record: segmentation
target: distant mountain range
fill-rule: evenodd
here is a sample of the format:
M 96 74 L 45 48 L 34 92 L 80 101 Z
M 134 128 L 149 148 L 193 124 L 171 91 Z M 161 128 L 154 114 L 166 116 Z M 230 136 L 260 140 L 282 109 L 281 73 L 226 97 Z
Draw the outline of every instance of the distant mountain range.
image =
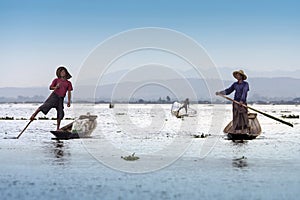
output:
M 130 95 L 132 101 L 141 99 L 148 100 L 155 100 L 169 96 L 172 100 L 177 99 L 182 100 L 187 97 L 191 96 L 191 93 L 178 83 L 182 82 L 181 80 L 177 79 L 164 80 L 163 85 L 169 86 L 171 88 L 177 88 L 174 95 L 174 91 L 170 91 L 165 87 L 161 87 L 155 84 L 142 87 L 133 94 L 127 94 L 138 86 L 144 84 L 137 82 L 125 82 L 117 84 L 114 83 L 110 84 L 103 84 L 97 87 L 88 85 L 76 86 L 74 88 L 73 96 L 75 101 L 81 100 L 82 101 L 95 99 L 98 101 L 103 100 L 110 101 L 112 96 L 114 100 L 129 100 L 125 98 Z M 300 83 L 300 79 L 287 77 L 263 78 L 253 78 L 249 77 L 250 91 L 248 97 L 249 101 L 259 101 L 282 100 L 291 100 L 300 97 L 300 92 L 299 87 Z M 50 93 L 47 87 L 40 87 L 22 88 L 9 87 L 5 88 L 0 88 L 0 102 L 27 102 L 44 101 L 45 99 Z M 200 100 L 215 100 L 219 98 L 214 95 L 215 92 L 224 89 L 219 85 L 215 85 L 216 80 L 212 79 L 208 79 L 206 80 L 202 79 L 188 78 L 187 80 L 193 89 L 199 101 Z M 231 85 L 234 80 L 227 81 L 223 81 L 225 88 Z M 210 88 L 207 87 L 209 84 Z
M 287 71 L 283 70 L 272 70 L 258 71 L 250 69 L 241 68 L 245 72 L 249 78 L 284 78 L 282 77 L 289 78 L 293 78 L 297 79 L 300 78 L 300 70 Z M 221 76 L 222 80 L 232 80 L 232 72 L 236 70 L 239 70 L 240 68 L 220 67 L 222 68 L 218 68 L 218 70 Z M 189 77 L 194 77 L 192 70 L 189 70 L 184 72 Z
M 300 91 L 298 88 L 300 84 L 300 79 L 290 78 L 252 78 L 248 80 L 250 87 L 248 99 L 251 101 L 289 100 L 300 97 Z M 190 96 L 189 92 L 185 88 L 177 84 L 181 81 L 174 79 L 172 80 L 166 80 L 165 85 L 178 88 L 176 93 L 178 96 L 176 97 L 172 92 L 165 89 L 164 87 L 150 86 L 141 91 L 136 95 L 132 96 L 137 99 L 140 98 L 150 100 L 154 100 L 168 96 L 174 99 L 184 99 Z M 215 84 L 216 80 L 211 79 L 207 80 L 189 78 L 188 81 L 191 85 L 199 100 L 215 100 L 219 98 L 215 96 L 214 92 L 222 90 L 230 86 L 234 81 L 224 81 L 225 88 L 220 88 L 220 86 Z M 110 84 L 99 87 L 95 90 L 95 95 L 97 99 L 104 99 L 108 100 L 108 97 L 114 96 L 117 100 L 122 100 L 122 97 L 127 96 L 130 89 L 142 84 L 138 83 L 134 83 L 129 82 L 118 85 L 118 94 L 114 95 L 112 93 L 116 86 L 115 84 Z M 80 89 L 82 96 L 88 97 L 89 95 L 81 91 L 88 91 L 88 89 L 84 89 Z M 89 86 L 82 86 L 87 88 Z M 207 87 L 208 84 L 210 88 Z
M 138 88 L 145 83 L 138 79 L 132 78 L 136 81 L 123 81 L 119 83 L 123 76 L 130 74 L 128 70 L 121 70 L 105 74 L 101 79 L 100 86 L 95 87 L 90 83 L 98 83 L 98 77 L 91 75 L 92 77 L 86 80 L 80 82 L 81 86 L 73 82 L 74 88 L 73 96 L 75 101 L 81 100 L 82 101 L 90 100 L 105 101 L 110 101 L 112 96 L 114 100 L 132 100 L 133 101 L 141 99 L 146 100 L 156 100 L 168 96 L 172 99 L 177 99 L 181 100 L 187 97 L 191 96 L 189 89 L 182 85 L 183 80 L 170 74 L 167 77 L 165 72 L 158 75 L 157 71 L 148 68 L 147 70 L 141 70 L 131 76 L 144 78 L 153 77 L 154 83 L 157 76 L 159 80 L 164 79 L 162 85 L 152 84 Z M 247 81 L 250 83 L 249 101 L 291 100 L 300 97 L 300 92 L 299 88 L 300 82 L 300 70 L 290 71 L 279 70 L 271 71 L 256 71 L 249 69 L 244 69 L 248 77 Z M 203 74 L 209 74 L 213 76 L 209 77 L 201 77 L 192 69 L 188 70 L 184 70 L 177 72 L 191 85 L 198 100 L 215 100 L 219 98 L 214 95 L 215 91 L 219 91 L 229 86 L 235 81 L 231 74 L 235 69 L 224 67 L 222 68 L 217 68 L 223 84 L 216 84 L 221 82 L 216 80 L 215 69 L 209 69 Z M 28 88 L 16 87 L 6 87 L 0 88 L 0 102 L 39 102 L 44 101 L 51 92 L 46 85 L 45 87 L 32 87 Z M 130 99 L 126 99 L 127 95 L 132 97 Z M 134 90 L 137 90 L 132 94 L 128 94 Z
M 288 71 L 281 70 L 265 71 L 257 71 L 249 69 L 244 69 L 242 68 L 247 75 L 249 79 L 256 78 L 290 78 L 299 79 L 300 77 L 300 70 Z M 104 84 L 112 84 L 117 82 L 121 79 L 123 75 L 131 71 L 127 70 L 118 70 L 120 71 L 111 72 L 105 75 L 101 78 L 101 82 Z M 219 73 L 221 79 L 225 81 L 230 80 L 234 81 L 234 79 L 232 75 L 232 72 L 240 69 L 235 69 L 227 67 L 224 67 L 220 68 L 216 68 Z M 178 73 L 182 75 L 184 77 L 193 79 L 194 78 L 199 78 L 199 77 L 194 69 L 191 69 L 187 70 L 178 70 Z M 210 68 L 211 69 L 206 69 L 204 74 L 209 74 L 212 76 L 208 77 L 200 77 L 203 79 L 212 79 L 216 78 L 216 77 L 215 73 L 216 69 Z M 93 77 L 93 76 L 86 82 L 97 82 L 98 78 L 99 77 Z

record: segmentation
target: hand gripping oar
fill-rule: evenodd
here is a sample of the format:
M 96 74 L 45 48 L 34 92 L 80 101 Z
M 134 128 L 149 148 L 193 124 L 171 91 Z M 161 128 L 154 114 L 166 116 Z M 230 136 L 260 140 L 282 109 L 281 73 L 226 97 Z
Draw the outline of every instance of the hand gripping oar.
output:
M 218 95 L 223 97 L 224 98 L 233 102 L 242 106 L 246 108 L 248 108 L 265 116 L 280 122 L 289 126 L 293 127 L 293 124 L 290 123 L 275 117 L 263 112 L 248 106 L 244 104 L 241 104 L 241 103 L 226 96 L 221 94 L 218 94 Z

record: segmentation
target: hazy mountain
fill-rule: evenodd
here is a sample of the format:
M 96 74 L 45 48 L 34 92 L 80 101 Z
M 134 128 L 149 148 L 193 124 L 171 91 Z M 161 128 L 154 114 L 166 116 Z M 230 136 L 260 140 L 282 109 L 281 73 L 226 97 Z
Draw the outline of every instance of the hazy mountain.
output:
M 151 84 L 143 86 L 144 83 L 134 82 L 127 82 L 116 84 L 106 84 L 98 87 L 92 86 L 75 86 L 73 94 L 74 100 L 89 100 L 93 99 L 110 100 L 111 97 L 116 100 L 125 100 L 128 96 L 132 100 L 144 99 L 147 100 L 156 100 L 161 97 L 162 98 L 168 96 L 172 99 L 183 99 L 192 95 L 187 85 L 181 84 L 183 80 L 174 79 L 172 80 L 166 80 L 161 83 L 161 85 L 157 84 Z M 248 82 L 250 85 L 249 100 L 255 101 L 260 100 L 291 100 L 300 96 L 300 91 L 298 88 L 300 84 L 300 79 L 292 78 L 279 78 L 249 78 Z M 46 88 L 37 87 L 35 88 L 0 88 L 0 102 L 10 101 L 14 101 L 18 98 L 24 101 L 33 101 L 31 100 L 43 101 L 51 92 Z M 214 94 L 217 91 L 224 89 L 220 84 L 216 84 L 216 80 L 210 79 L 206 80 L 189 78 L 187 80 L 199 100 L 215 100 L 216 98 Z M 225 88 L 231 85 L 234 81 L 223 81 Z
M 295 98 L 300 97 L 300 91 L 298 88 L 300 84 L 300 79 L 290 78 L 249 78 L 248 82 L 250 86 L 249 96 L 249 100 L 253 101 L 262 100 L 290 100 Z M 234 81 L 224 81 L 224 88 L 220 87 L 216 82 L 216 80 L 210 79 L 206 80 L 200 79 L 188 79 L 198 98 L 198 100 L 210 100 L 212 97 L 212 100 L 219 98 L 214 95 L 216 91 L 222 90 L 230 86 Z M 139 96 L 144 97 L 164 97 L 167 95 L 173 97 L 171 93 L 162 88 L 155 91 L 147 90 Z M 179 89 L 179 99 L 183 99 L 189 95 L 189 92 L 187 92 L 183 89 Z M 177 84 L 180 80 L 168 80 L 167 83 L 175 87 L 181 87 Z M 134 83 L 128 83 L 128 85 L 124 85 L 124 95 L 126 95 L 126 88 L 130 88 L 129 84 L 137 85 Z M 109 90 L 106 90 L 107 94 L 109 94 Z M 100 88 L 98 91 L 100 92 Z
M 245 68 L 240 68 L 246 73 L 249 78 L 278 78 L 282 77 L 289 78 L 296 78 L 296 79 L 300 78 L 300 70 L 286 71 L 282 70 L 262 71 L 257 71 Z M 239 68 L 233 68 L 225 67 L 221 67 L 216 69 L 218 70 L 218 71 L 222 80 L 233 80 L 232 73 L 233 71 L 241 69 Z M 187 70 L 183 72 L 183 74 L 190 78 L 195 78 L 195 71 L 193 70 Z M 214 69 L 210 69 L 207 71 L 214 71 Z M 206 73 L 209 74 L 211 73 Z
M 135 74 L 128 70 L 122 70 L 108 73 L 100 78 L 92 75 L 89 79 L 81 81 L 79 87 L 78 82 L 73 82 L 74 90 L 73 95 L 76 100 L 96 99 L 109 100 L 112 98 L 121 100 L 130 95 L 132 101 L 135 99 L 156 100 L 160 97 L 164 99 L 167 95 L 173 99 L 182 99 L 191 95 L 188 84 L 190 84 L 193 91 L 199 100 L 215 100 L 214 92 L 221 90 L 231 85 L 234 80 L 231 73 L 235 69 L 223 67 L 218 69 L 220 76 L 216 74 L 214 69 L 208 69 L 204 74 L 209 74 L 213 77 L 200 77 L 195 70 L 177 71 L 184 79 L 179 79 L 171 74 L 166 74 L 168 71 L 157 74 L 157 71 L 151 69 L 143 70 L 134 70 Z M 248 76 L 247 80 L 250 85 L 249 100 L 290 100 L 294 98 L 300 97 L 300 91 L 298 88 L 300 84 L 300 70 L 290 71 L 277 70 L 273 71 L 263 71 L 259 72 L 252 70 L 244 69 Z M 10 87 L 0 88 L 0 102 L 12 102 L 17 101 L 21 102 L 34 101 L 44 101 L 47 96 L 51 93 L 47 87 L 32 87 L 28 88 L 14 87 Z M 153 77 L 153 83 L 144 85 L 146 84 L 142 82 L 143 78 L 148 79 L 148 77 Z M 222 84 L 214 79 L 218 77 L 224 80 Z M 159 80 L 165 80 L 155 84 L 155 76 Z M 95 87 L 90 84 L 101 84 L 101 86 Z M 122 79 L 125 77 L 130 77 L 127 79 Z

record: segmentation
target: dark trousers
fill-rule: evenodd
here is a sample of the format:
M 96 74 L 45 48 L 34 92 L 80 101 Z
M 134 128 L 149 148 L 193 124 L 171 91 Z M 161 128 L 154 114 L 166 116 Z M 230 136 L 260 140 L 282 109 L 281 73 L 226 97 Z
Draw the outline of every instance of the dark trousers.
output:
M 249 123 L 248 118 L 248 109 L 235 103 L 233 103 L 233 126 L 233 130 L 238 131 L 240 130 L 241 133 L 247 132 L 248 130 Z

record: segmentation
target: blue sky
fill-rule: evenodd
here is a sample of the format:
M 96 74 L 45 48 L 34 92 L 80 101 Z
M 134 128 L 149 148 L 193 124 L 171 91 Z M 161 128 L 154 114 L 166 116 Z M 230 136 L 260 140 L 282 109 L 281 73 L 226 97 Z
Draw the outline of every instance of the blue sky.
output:
M 287 0 L 288 1 L 255 0 L 251 1 L 235 0 L 179 1 L 148 1 L 138 0 L 116 1 L 60 1 L 56 0 L 46 1 L 30 1 L 0 0 L 0 60 L 1 76 L 0 87 L 17 86 L 48 86 L 53 77 L 56 67 L 61 64 L 67 65 L 75 78 L 83 61 L 98 44 L 111 36 L 128 29 L 144 27 L 158 27 L 174 29 L 191 37 L 204 47 L 218 67 L 228 67 L 237 68 L 244 67 L 254 70 L 295 70 L 300 69 L 299 55 L 300 49 L 300 2 Z

